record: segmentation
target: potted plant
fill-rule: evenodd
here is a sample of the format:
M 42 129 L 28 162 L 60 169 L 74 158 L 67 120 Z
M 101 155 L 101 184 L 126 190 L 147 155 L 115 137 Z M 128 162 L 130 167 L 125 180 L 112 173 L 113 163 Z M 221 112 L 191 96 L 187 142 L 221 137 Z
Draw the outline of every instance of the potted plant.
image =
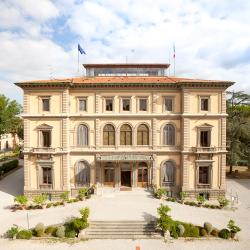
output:
M 18 195 L 20 196 L 16 196 L 14 200 L 14 201 L 18 203 L 22 210 L 24 210 L 25 209 L 28 202 L 28 198 L 27 197 L 23 195 Z
M 234 222 L 231 218 L 231 221 L 230 219 L 227 226 L 230 231 L 231 237 L 231 238 L 235 238 L 235 235 L 240 231 L 242 230 L 235 224 L 235 220 Z
M 63 205 L 65 206 L 66 203 L 69 199 L 69 191 L 67 191 L 63 192 L 60 196 L 60 197 L 62 200 Z
M 39 195 L 33 198 L 33 202 L 38 206 L 42 208 L 45 208 L 46 206 L 46 201 L 48 198 L 48 196 L 44 194 L 40 194 L 42 195 Z

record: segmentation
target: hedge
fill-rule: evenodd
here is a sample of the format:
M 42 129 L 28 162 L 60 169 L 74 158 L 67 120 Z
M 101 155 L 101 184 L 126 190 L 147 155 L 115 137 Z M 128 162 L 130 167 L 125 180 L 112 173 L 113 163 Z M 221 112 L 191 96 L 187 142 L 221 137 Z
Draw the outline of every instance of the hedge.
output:
M 18 166 L 18 160 L 16 159 L 11 161 L 10 161 L 6 163 L 3 163 L 0 167 L 0 174 L 5 174 L 12 170 L 13 169 L 17 168 Z

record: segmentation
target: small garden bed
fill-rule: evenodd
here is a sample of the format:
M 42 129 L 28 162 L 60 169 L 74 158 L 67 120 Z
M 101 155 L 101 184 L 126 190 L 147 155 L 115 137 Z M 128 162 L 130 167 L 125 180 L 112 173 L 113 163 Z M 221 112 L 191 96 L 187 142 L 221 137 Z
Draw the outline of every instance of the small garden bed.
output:
M 29 201 L 27 197 L 23 195 L 17 196 L 14 198 L 15 204 L 9 208 L 13 211 L 20 210 L 26 210 L 43 209 L 60 206 L 64 206 L 68 203 L 73 203 L 85 200 L 91 198 L 91 194 L 92 194 L 94 189 L 93 187 L 91 188 L 82 188 L 78 190 L 78 194 L 76 198 L 70 198 L 69 195 L 69 191 L 63 192 L 60 196 L 60 201 L 50 202 L 48 199 L 48 195 L 44 194 L 39 195 L 35 197 L 34 197 L 32 201 Z
M 87 207 L 80 210 L 81 217 L 73 217 L 65 222 L 64 224 L 56 225 L 52 225 L 45 227 L 43 223 L 38 223 L 34 228 L 30 229 L 23 229 L 17 226 L 12 227 L 6 232 L 4 236 L 7 238 L 16 239 L 24 239 L 28 240 L 32 238 L 35 239 L 63 239 L 67 238 L 74 239 L 80 237 L 81 231 L 88 227 L 89 225 L 88 221 L 89 213 L 89 207 L 88 209 Z
M 172 210 L 166 205 L 161 204 L 161 205 L 157 210 L 159 217 L 157 220 L 157 224 L 158 228 L 162 231 L 166 239 L 170 238 L 174 238 L 176 239 L 180 237 L 190 238 L 211 237 L 226 239 L 235 239 L 236 234 L 241 230 L 235 223 L 233 220 L 229 220 L 227 227 L 220 230 L 212 226 L 212 224 L 208 222 L 204 223 L 203 227 L 180 221 L 174 220 L 172 218 L 168 213 Z
M 185 200 L 187 195 L 186 194 L 185 192 L 180 192 L 179 195 L 180 198 L 179 199 L 174 197 L 168 197 L 167 194 L 168 193 L 165 189 L 161 188 L 159 188 L 154 190 L 154 197 L 158 199 L 163 199 L 170 202 L 177 202 L 181 204 L 183 204 L 191 206 L 208 208 L 213 209 L 222 209 L 228 206 L 230 201 L 223 196 L 219 196 L 217 200 L 217 201 L 219 205 L 211 204 L 205 202 L 207 201 L 204 196 L 200 195 L 197 195 L 196 200 L 197 201 L 189 201 Z

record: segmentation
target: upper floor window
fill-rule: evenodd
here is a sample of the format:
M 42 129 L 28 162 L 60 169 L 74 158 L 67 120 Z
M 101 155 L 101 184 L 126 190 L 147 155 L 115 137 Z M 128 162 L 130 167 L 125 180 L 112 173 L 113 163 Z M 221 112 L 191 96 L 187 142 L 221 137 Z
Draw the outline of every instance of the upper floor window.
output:
M 88 129 L 86 125 L 81 124 L 81 125 L 78 126 L 77 133 L 77 145 L 80 146 L 84 146 L 88 145 Z
M 175 145 L 175 127 L 171 124 L 167 124 L 164 126 L 163 133 L 163 143 L 166 145 Z
M 209 109 L 209 97 L 200 97 L 200 110 L 203 111 L 208 111 Z
M 121 126 L 120 133 L 120 145 L 132 145 L 132 129 L 130 125 L 126 124 L 125 124 Z
M 43 97 L 41 98 L 42 102 L 42 111 L 50 111 L 50 98 L 48 97 Z
M 85 162 L 83 161 L 79 161 L 76 166 L 75 169 L 75 180 L 76 186 L 88 186 L 90 182 L 90 169 L 89 165 Z
M 164 100 L 164 107 L 165 111 L 173 111 L 173 98 L 171 97 L 165 97 Z
M 42 124 L 37 127 L 38 133 L 38 145 L 41 147 L 51 147 L 51 137 L 52 129 L 53 127 L 49 125 L 45 124 Z
M 87 99 L 85 98 L 79 98 L 78 101 L 78 106 L 79 104 L 78 109 L 80 111 L 87 111 Z
M 137 145 L 149 145 L 149 131 L 148 127 L 144 124 L 142 124 L 138 127 L 137 132 Z
M 113 125 L 109 124 L 105 125 L 105 126 L 103 130 L 103 145 L 115 145 L 115 129 Z
M 147 98 L 140 98 L 139 101 L 139 111 L 147 111 L 147 105 L 148 103 Z
M 106 98 L 105 101 L 105 110 L 108 111 L 113 111 L 113 99 L 111 98 Z
M 209 130 L 201 130 L 200 133 L 200 146 L 203 147 L 210 147 L 210 143 L 211 131 Z
M 162 186 L 167 186 L 174 185 L 175 181 L 175 166 L 174 162 L 170 161 L 166 161 L 163 165 L 162 167 L 162 171 L 160 172 L 162 172 L 161 176 L 162 176 L 161 180 Z
M 130 99 L 128 98 L 123 98 L 122 101 L 122 111 L 130 111 L 130 107 L 131 109 L 130 104 Z

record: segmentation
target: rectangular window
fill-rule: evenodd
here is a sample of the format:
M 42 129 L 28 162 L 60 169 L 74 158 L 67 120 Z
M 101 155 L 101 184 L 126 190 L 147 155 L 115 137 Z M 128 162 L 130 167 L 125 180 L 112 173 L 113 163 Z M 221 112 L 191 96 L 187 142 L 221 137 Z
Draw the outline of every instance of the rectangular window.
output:
M 130 99 L 122 99 L 122 111 L 130 111 Z
M 108 111 L 113 111 L 113 99 L 108 98 L 110 99 L 105 99 L 105 110 Z
M 42 171 L 43 180 L 42 178 L 43 182 L 42 184 L 46 184 L 48 185 L 52 184 L 52 172 L 50 167 L 43 167 L 42 169 L 43 173 Z
M 45 111 L 50 111 L 50 99 L 48 98 L 42 98 L 42 110 Z
M 139 111 L 147 111 L 147 99 L 146 98 L 143 98 L 139 99 Z
M 165 100 L 165 111 L 173 111 L 173 98 L 166 97 Z
M 79 99 L 79 111 L 87 111 L 87 100 L 85 99 Z
M 209 167 L 207 166 L 200 166 L 199 169 L 199 184 L 209 184 Z
M 201 103 L 200 102 L 200 107 L 201 111 L 208 111 L 209 109 L 209 98 L 207 97 L 201 97 L 200 101 Z
M 203 147 L 210 147 L 210 131 L 200 131 L 200 146 Z
M 41 131 L 42 136 L 41 140 L 42 138 L 42 142 L 41 145 L 43 147 L 50 147 L 51 145 L 51 131 Z

